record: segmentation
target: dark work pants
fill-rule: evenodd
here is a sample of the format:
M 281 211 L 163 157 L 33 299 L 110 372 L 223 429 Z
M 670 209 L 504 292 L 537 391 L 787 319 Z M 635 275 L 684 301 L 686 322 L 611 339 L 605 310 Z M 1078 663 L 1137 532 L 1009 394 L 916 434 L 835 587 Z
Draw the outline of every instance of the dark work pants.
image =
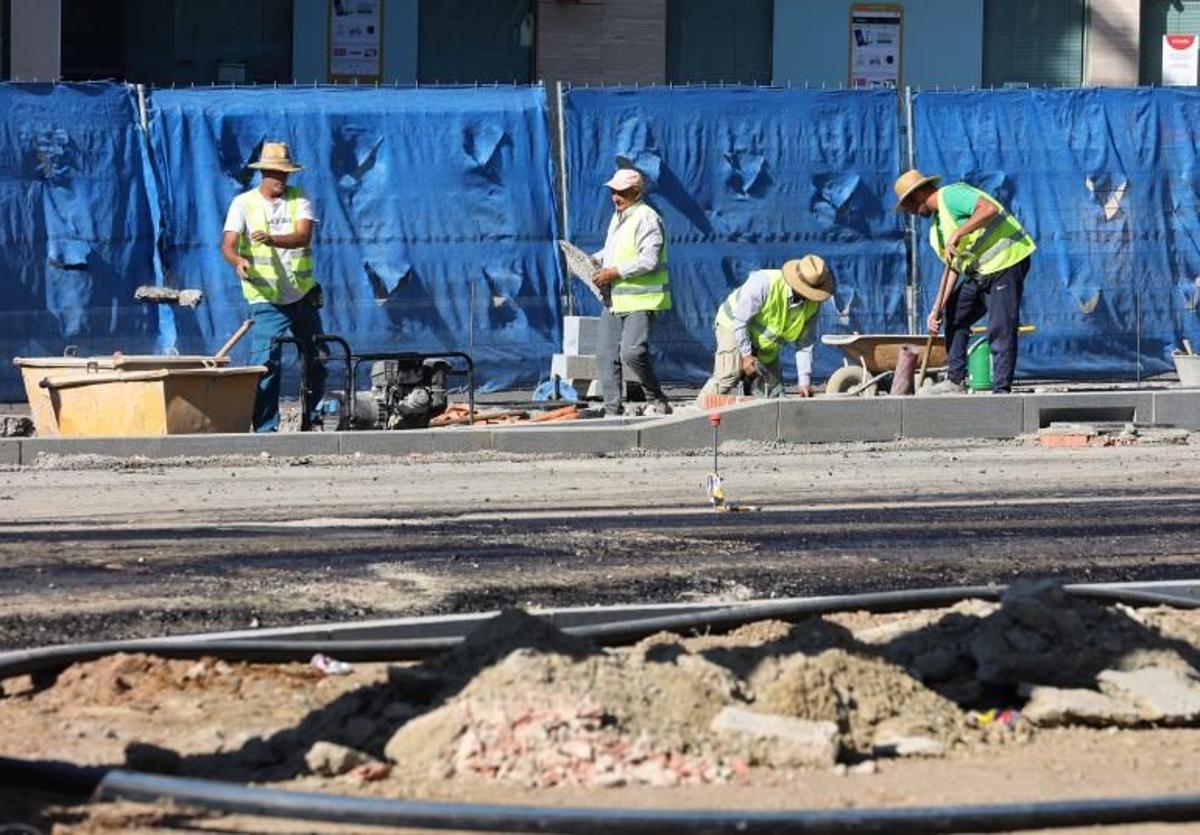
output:
M 992 389 L 994 393 L 1010 393 L 1016 365 L 1019 312 L 1024 282 L 1030 268 L 1031 258 L 1027 258 L 1017 264 L 980 282 L 974 279 L 964 279 L 948 298 L 945 320 L 945 328 L 948 359 L 948 378 L 959 384 L 965 379 L 967 352 L 971 326 L 987 313 L 989 319 L 987 333 L 993 358 Z
M 628 367 L 642 387 L 649 402 L 657 402 L 666 400 L 651 364 L 649 342 L 656 316 L 655 312 L 639 311 L 616 315 L 606 308 L 601 315 L 599 344 L 597 353 L 598 369 L 607 414 L 620 414 L 624 391 L 623 366 Z

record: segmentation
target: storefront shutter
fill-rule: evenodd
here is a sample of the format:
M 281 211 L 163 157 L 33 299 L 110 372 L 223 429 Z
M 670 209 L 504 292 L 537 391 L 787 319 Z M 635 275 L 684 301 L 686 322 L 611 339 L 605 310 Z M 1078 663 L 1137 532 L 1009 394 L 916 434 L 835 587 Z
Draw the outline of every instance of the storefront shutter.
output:
M 984 19 L 983 82 L 985 86 L 1001 86 L 1007 84 L 1024 84 L 1056 87 L 1081 85 L 1083 75 L 1085 2 L 1081 0 L 985 0 Z

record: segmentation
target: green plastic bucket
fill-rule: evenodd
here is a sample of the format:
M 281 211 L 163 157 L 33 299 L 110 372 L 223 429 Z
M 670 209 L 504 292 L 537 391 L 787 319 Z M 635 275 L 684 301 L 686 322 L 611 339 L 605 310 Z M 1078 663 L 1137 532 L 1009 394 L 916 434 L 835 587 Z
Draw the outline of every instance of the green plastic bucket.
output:
M 992 357 L 989 340 L 981 339 L 969 349 L 967 361 L 968 381 L 968 388 L 973 391 L 990 391 L 992 387 L 991 361 Z

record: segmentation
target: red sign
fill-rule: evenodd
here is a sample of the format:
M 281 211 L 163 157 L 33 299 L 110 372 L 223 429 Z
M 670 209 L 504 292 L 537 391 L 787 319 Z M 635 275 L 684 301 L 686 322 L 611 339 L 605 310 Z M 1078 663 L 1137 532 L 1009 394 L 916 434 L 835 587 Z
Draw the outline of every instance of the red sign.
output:
M 1197 36 L 1193 34 L 1179 34 L 1175 35 L 1165 35 L 1167 44 L 1173 49 L 1180 50 L 1185 50 L 1191 48 L 1196 40 Z

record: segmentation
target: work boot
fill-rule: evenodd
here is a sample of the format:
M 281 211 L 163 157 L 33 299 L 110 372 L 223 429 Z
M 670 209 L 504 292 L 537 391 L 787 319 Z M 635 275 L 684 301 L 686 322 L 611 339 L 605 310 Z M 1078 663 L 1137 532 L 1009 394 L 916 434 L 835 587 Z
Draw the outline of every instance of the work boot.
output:
M 645 416 L 664 416 L 673 414 L 673 410 L 669 402 L 665 400 L 659 401 L 647 404 L 642 413 Z
M 932 395 L 961 394 L 966 390 L 962 381 L 956 382 L 949 379 L 946 379 L 928 388 L 925 393 Z

